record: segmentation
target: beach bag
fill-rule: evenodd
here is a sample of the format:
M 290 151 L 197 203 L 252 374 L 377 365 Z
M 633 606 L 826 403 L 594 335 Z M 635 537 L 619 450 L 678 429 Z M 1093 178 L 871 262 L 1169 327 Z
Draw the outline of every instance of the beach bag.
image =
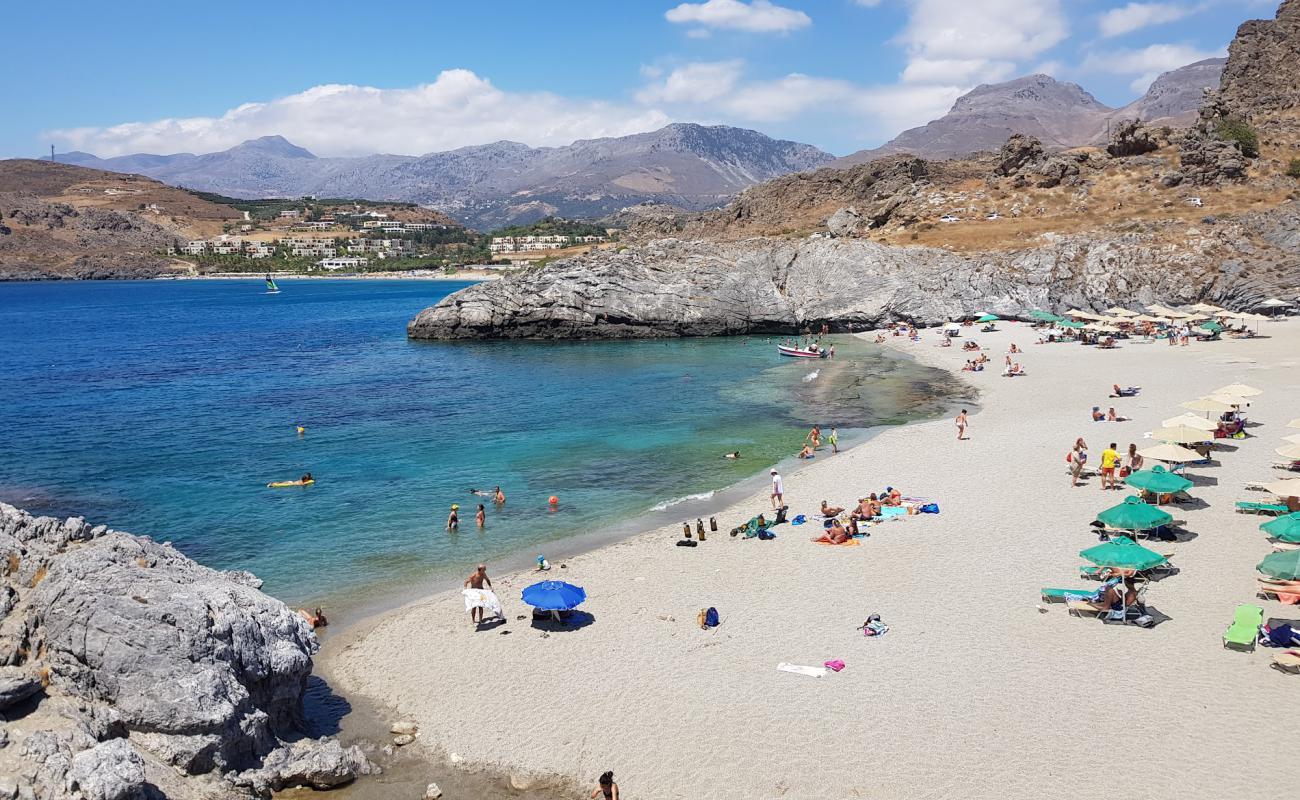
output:
M 1293 645 L 1296 634 L 1289 624 L 1284 623 L 1268 630 L 1263 643 L 1267 646 L 1276 647 L 1289 647 Z
M 771 540 L 776 538 L 776 535 L 770 531 L 766 529 L 760 529 L 757 534 L 757 537 L 761 540 Z
M 704 612 L 703 625 L 704 628 L 711 628 L 719 626 L 719 615 L 717 609 L 714 607 L 710 607 Z
M 681 547 L 695 547 L 699 544 L 695 541 L 687 539 L 676 541 L 676 546 Z
M 939 507 L 936 503 L 927 503 L 919 508 L 920 513 L 933 514 L 941 513 Z
M 1067 463 L 1069 463 L 1073 462 L 1073 452 L 1069 452 L 1071 453 L 1067 453 L 1066 459 Z

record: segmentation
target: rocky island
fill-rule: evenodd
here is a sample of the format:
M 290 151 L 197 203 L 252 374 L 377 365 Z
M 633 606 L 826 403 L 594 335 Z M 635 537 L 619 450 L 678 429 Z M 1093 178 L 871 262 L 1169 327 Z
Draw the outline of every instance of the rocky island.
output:
M 220 572 L 199 565 L 165 543 L 72 519 L 41 518 L 0 503 L 0 721 L 0 798 L 7 800 L 269 797 L 272 791 L 294 786 L 332 788 L 373 770 L 361 749 L 304 734 L 303 699 L 318 641 L 302 617 L 259 590 L 260 581 L 248 572 Z

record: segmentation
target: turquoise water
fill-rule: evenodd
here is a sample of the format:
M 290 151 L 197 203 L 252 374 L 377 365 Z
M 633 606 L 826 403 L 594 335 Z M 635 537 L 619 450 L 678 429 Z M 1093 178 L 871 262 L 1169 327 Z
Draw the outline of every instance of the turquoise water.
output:
M 593 343 L 424 343 L 405 339 L 405 323 L 420 309 L 466 284 L 404 281 L 287 280 L 280 295 L 265 295 L 260 281 L 217 281 L 0 284 L 0 499 L 39 513 L 72 515 L 168 541 L 209 566 L 252 570 L 265 580 L 267 590 L 293 603 L 338 598 L 410 581 L 524 548 L 544 553 L 549 543 L 642 514 L 675 498 L 722 489 L 794 453 L 810 422 L 856 429 L 933 414 L 946 404 L 947 377 L 855 340 L 837 339 L 838 358 L 813 364 L 777 359 L 773 346 L 759 340 L 715 339 Z M 499 485 L 507 492 L 505 508 L 488 507 L 487 530 L 476 531 L 469 488 Z M 308 470 L 318 479 L 312 488 L 267 489 L 269 481 L 294 479 Z M 451 502 L 461 504 L 461 531 L 451 536 L 442 528 Z M 552 493 L 561 499 L 557 512 L 546 507 Z M 719 457 L 740 449 L 739 462 Z

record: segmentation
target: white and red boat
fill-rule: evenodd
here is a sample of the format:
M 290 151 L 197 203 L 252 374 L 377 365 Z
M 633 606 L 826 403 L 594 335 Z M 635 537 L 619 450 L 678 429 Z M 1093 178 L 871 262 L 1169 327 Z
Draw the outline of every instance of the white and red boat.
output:
M 778 345 L 777 349 L 780 355 L 785 356 L 801 358 L 823 358 L 828 356 L 829 351 L 825 349 L 810 350 L 793 347 Z

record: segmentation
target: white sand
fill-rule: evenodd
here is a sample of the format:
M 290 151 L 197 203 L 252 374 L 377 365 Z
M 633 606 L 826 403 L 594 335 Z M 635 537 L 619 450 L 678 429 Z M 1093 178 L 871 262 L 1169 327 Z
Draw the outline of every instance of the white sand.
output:
M 586 586 L 593 625 L 547 636 L 513 617 L 526 611 L 518 595 L 537 575 L 502 576 L 494 581 L 509 614 L 509 635 L 471 630 L 459 594 L 436 596 L 388 615 L 336 656 L 333 667 L 344 691 L 362 693 L 420 721 L 425 742 L 484 766 L 572 776 L 587 785 L 611 768 L 626 798 L 1045 798 L 1117 793 L 1142 798 L 1272 797 L 1267 776 L 1299 754 L 1293 719 L 1300 679 L 1268 668 L 1270 650 L 1224 651 L 1219 640 L 1238 603 L 1259 603 L 1267 616 L 1300 618 L 1300 611 L 1254 598 L 1255 565 L 1270 549 L 1256 517 L 1232 513 L 1233 500 L 1267 496 L 1242 490 L 1243 481 L 1281 477 L 1269 467 L 1288 420 L 1300 415 L 1300 324 L 1263 323 L 1266 338 L 1180 346 L 1130 343 L 1109 352 L 1076 345 L 1033 345 L 1037 335 L 1021 324 L 999 334 L 974 334 L 989 350 L 993 368 L 967 378 L 981 390 L 983 410 L 971 416 L 970 441 L 958 442 L 950 419 L 892 429 L 847 454 L 827 456 L 785 482 L 792 513 L 813 513 L 822 497 L 842 506 L 887 484 L 937 500 L 943 513 L 882 524 L 858 548 L 811 545 L 812 526 L 780 526 L 775 542 L 733 540 L 722 533 L 695 549 L 673 547 L 679 531 L 671 527 L 589 553 L 546 575 Z M 1191 470 L 1206 480 L 1192 492 L 1210 507 L 1175 513 L 1198 538 L 1168 546 L 1181 573 L 1150 586 L 1146 601 L 1171 619 L 1150 630 L 1069 617 L 1061 604 L 1039 613 L 1039 587 L 1089 585 L 1077 578 L 1078 551 L 1096 543 L 1087 522 L 1129 493 L 1069 484 L 1064 456 L 1077 435 L 1087 437 L 1094 466 L 1108 442 L 1151 444 L 1141 436 L 1182 411 L 1177 404 L 1237 380 L 1265 390 L 1251 410 L 1254 438 L 1232 443 L 1218 466 Z M 929 363 L 959 368 L 967 353 L 935 347 L 937 332 L 928 331 L 921 342 L 889 341 Z M 845 671 L 819 680 L 776 671 L 778 661 L 818 665 L 831 658 L 847 662 Z M 1020 344 L 1028 377 L 1008 379 L 997 374 L 1009 341 Z M 717 515 L 727 529 L 768 506 L 764 496 Z M 854 630 L 873 611 L 894 628 L 880 640 L 866 639 Z M 1113 404 L 1134 422 L 1090 423 L 1090 406 Z M 694 625 L 699 608 L 718 607 L 724 625 L 707 633 Z M 1138 399 L 1107 400 L 1111 383 L 1142 385 Z

